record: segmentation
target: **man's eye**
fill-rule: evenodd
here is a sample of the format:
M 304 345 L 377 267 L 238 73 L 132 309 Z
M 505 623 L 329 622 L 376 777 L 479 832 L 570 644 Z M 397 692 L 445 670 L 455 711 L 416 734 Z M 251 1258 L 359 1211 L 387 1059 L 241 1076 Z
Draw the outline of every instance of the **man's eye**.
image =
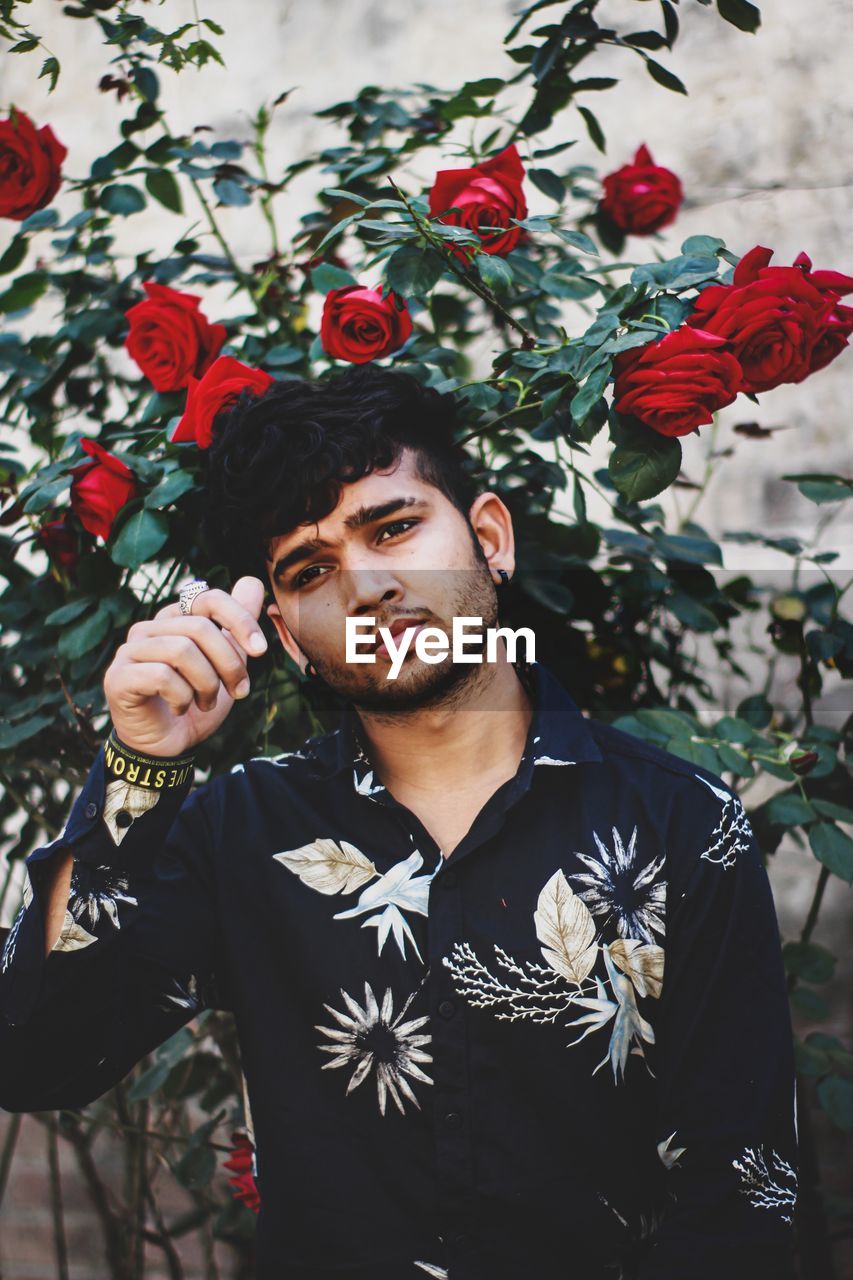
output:
M 382 540 L 383 535 L 390 532 L 392 537 L 397 535 L 400 532 L 404 532 L 410 527 L 418 523 L 418 519 L 401 519 L 390 523 L 384 526 L 380 532 L 378 540 Z
M 296 576 L 291 583 L 292 590 L 298 591 L 302 586 L 306 586 L 316 581 L 316 577 L 305 577 L 306 573 L 323 568 L 320 564 L 310 564 Z M 387 533 L 389 529 L 401 530 L 405 533 L 407 525 L 419 525 L 419 520 L 392 520 L 390 525 L 383 525 L 379 532 L 379 538 L 382 539 L 382 535 Z

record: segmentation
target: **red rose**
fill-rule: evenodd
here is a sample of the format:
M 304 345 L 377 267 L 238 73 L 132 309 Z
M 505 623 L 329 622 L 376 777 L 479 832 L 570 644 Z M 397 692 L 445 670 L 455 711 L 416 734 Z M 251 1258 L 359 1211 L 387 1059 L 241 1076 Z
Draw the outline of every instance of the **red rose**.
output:
M 834 303 L 825 320 L 823 329 L 819 332 L 812 354 L 809 372 L 813 373 L 829 364 L 848 344 L 850 335 L 853 331 L 853 309 L 839 302 L 840 297 L 853 292 L 853 278 L 832 270 L 813 271 L 811 259 L 802 251 L 795 260 L 794 265 L 802 270 L 811 284 Z
M 261 1200 L 255 1178 L 254 1145 L 247 1135 L 236 1132 L 232 1135 L 232 1154 L 228 1160 L 224 1161 L 224 1167 L 232 1171 L 235 1176 L 228 1178 L 234 1197 L 243 1201 L 255 1214 L 259 1211 Z
M 437 173 L 429 195 L 429 213 L 443 223 L 467 228 L 481 235 L 481 249 L 486 253 L 504 256 L 517 246 L 522 229 L 510 225 L 509 218 L 524 219 L 528 211 L 523 189 L 524 169 L 515 144 L 472 168 L 442 170 Z M 497 228 L 495 232 L 486 232 L 484 239 L 481 227 Z M 471 248 L 459 246 L 460 253 L 471 253 Z M 453 205 L 461 211 L 444 214 Z
M 210 448 L 213 424 L 218 413 L 231 405 L 245 388 L 249 388 L 259 395 L 268 389 L 275 381 L 267 372 L 252 368 L 229 356 L 218 357 L 200 380 L 191 377 L 185 411 L 172 437 L 172 442 L 193 442 L 203 449 Z
M 359 364 L 380 358 L 398 350 L 411 335 L 413 326 L 405 302 L 399 310 L 393 294 L 383 297 L 381 291 L 357 285 L 331 290 L 326 296 L 320 330 L 321 342 L 324 350 L 332 357 Z
M 126 465 L 91 438 L 85 438 L 80 441 L 83 449 L 93 460 L 72 468 L 71 506 L 84 528 L 94 535 L 108 539 L 117 513 L 136 493 L 136 483 L 133 474 Z
M 26 114 L 14 109 L 9 118 L 0 121 L 0 216 L 20 221 L 50 203 L 57 192 L 61 182 L 61 165 L 68 151 L 55 137 L 50 126 L 46 125 L 38 130 Z
M 192 377 L 200 377 L 215 359 L 227 336 L 225 326 L 218 324 L 211 324 L 199 309 L 200 298 L 149 281 L 143 283 L 148 299 L 137 304 L 126 313 L 130 328 L 125 345 L 130 355 L 158 392 L 174 391 L 186 387 Z
M 641 145 L 635 154 L 633 162 L 623 166 L 603 179 L 604 194 L 598 206 L 601 214 L 624 233 L 639 235 L 651 234 L 672 223 L 684 198 L 682 185 L 678 177 L 670 170 L 655 164 L 647 146 Z
M 614 407 L 618 412 L 633 415 L 661 434 L 667 436 L 681 436 L 712 420 L 715 411 L 731 403 L 742 388 L 742 371 L 723 338 L 682 325 L 658 341 L 620 353 L 614 364 Z
M 801 267 L 769 267 L 772 250 L 757 245 L 739 261 L 730 285 L 712 285 L 702 291 L 688 320 L 691 326 L 726 338 L 743 369 L 745 391 L 755 393 L 768 390 L 781 384 L 801 382 L 811 372 L 815 345 L 825 336 L 838 294 L 824 294 Z
M 35 536 L 33 544 L 47 552 L 49 558 L 60 568 L 71 573 L 76 569 L 79 557 L 76 536 L 63 517 L 44 524 Z

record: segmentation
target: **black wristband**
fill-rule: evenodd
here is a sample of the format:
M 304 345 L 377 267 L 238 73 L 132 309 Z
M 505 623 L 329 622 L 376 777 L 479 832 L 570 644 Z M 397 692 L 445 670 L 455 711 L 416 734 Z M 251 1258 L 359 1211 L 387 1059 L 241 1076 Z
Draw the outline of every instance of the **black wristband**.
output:
M 107 771 L 111 778 L 118 779 L 135 786 L 154 791 L 177 789 L 194 776 L 194 755 L 190 754 L 179 758 L 149 756 L 130 748 L 120 741 L 113 727 L 104 745 L 104 757 Z

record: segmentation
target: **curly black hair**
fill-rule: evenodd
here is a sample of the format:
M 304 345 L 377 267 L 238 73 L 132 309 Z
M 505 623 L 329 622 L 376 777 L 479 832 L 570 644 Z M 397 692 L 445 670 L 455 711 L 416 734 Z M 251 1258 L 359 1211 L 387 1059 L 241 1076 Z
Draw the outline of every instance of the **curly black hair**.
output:
M 456 403 L 452 395 L 424 385 L 407 372 L 362 365 L 322 380 L 292 379 L 277 381 L 260 395 L 246 391 L 214 421 L 211 447 L 207 450 L 206 503 L 201 534 L 211 553 L 235 577 L 251 573 L 265 581 L 272 540 L 309 521 L 320 521 L 336 507 L 342 486 L 395 463 L 405 447 L 414 451 L 418 477 L 439 489 L 466 517 L 477 490 L 472 461 L 455 441 Z

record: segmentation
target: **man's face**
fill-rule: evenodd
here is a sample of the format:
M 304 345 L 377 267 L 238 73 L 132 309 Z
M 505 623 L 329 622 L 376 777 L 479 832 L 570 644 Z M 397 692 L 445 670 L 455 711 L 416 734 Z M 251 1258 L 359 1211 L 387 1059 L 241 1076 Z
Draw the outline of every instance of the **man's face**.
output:
M 379 640 L 374 664 L 346 663 L 345 618 L 375 617 L 377 626 L 438 626 L 450 636 L 454 616 L 482 617 L 484 629 L 497 623 L 497 601 L 487 557 L 498 553 L 512 527 L 505 506 L 495 494 L 480 494 L 469 511 L 478 540 L 462 513 L 439 490 L 417 476 L 413 453 L 405 449 L 395 467 L 343 486 L 337 507 L 320 522 L 306 524 L 273 540 L 268 567 L 275 603 L 267 609 L 285 648 L 297 662 L 304 653 L 327 684 L 347 700 L 373 712 L 410 710 L 436 703 L 481 669 L 478 664 L 454 664 L 450 656 L 435 664 L 424 663 L 415 653 L 414 637 L 396 680 L 388 680 L 391 658 Z

